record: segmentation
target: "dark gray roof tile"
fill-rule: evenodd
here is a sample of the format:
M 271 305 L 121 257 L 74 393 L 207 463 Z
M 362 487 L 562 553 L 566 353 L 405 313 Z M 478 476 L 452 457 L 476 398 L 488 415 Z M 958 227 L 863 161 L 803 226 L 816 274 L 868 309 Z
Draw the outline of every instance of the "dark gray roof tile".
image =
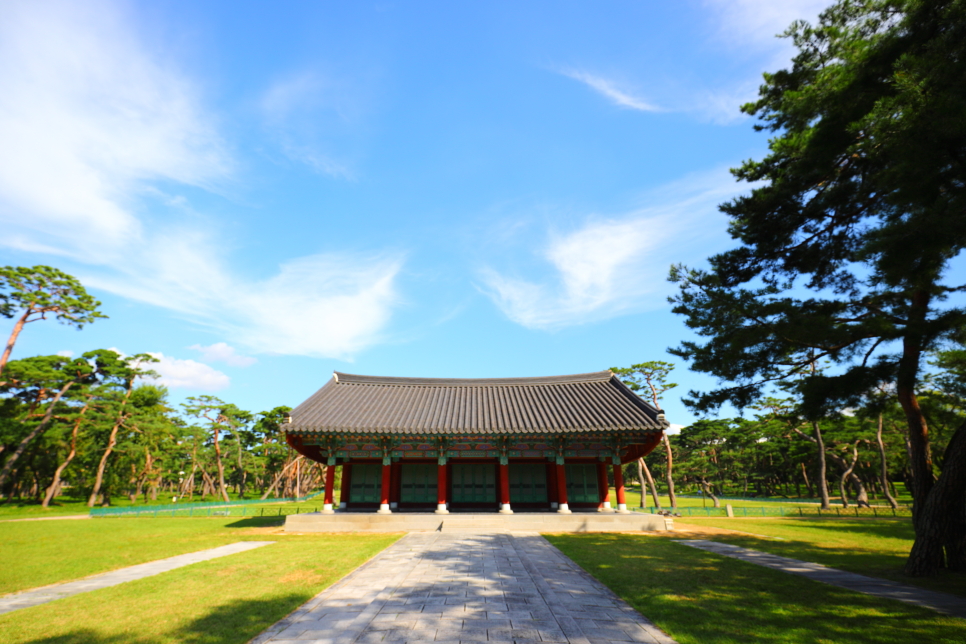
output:
M 664 429 L 666 422 L 658 410 L 634 394 L 610 370 L 594 373 L 532 378 L 478 379 L 451 379 L 380 377 L 335 373 L 333 379 L 291 412 L 291 422 L 284 427 L 290 433 L 330 433 L 334 432 L 459 434 L 464 433 L 558 433 L 580 431 L 649 430 Z

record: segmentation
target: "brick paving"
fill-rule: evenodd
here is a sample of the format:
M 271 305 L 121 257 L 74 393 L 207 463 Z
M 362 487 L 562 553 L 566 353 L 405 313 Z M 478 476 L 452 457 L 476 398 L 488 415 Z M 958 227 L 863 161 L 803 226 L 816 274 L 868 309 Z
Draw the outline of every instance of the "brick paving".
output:
M 487 642 L 604 644 L 614 642 L 641 642 L 651 644 L 676 644 L 670 638 L 537 534 L 482 534 L 411 533 L 256 638 L 250 644 L 337 644 L 384 642 Z
M 780 556 L 729 544 L 703 540 L 682 540 L 678 542 L 692 547 L 793 574 L 853 591 L 904 602 L 956 617 L 966 618 L 966 599 L 956 596 L 844 571 L 818 564 Z
M 245 541 L 132 566 L 70 582 L 52 585 L 0 597 L 0 614 L 34 606 L 81 593 L 96 590 L 155 575 L 199 562 L 234 554 L 274 543 L 270 541 Z

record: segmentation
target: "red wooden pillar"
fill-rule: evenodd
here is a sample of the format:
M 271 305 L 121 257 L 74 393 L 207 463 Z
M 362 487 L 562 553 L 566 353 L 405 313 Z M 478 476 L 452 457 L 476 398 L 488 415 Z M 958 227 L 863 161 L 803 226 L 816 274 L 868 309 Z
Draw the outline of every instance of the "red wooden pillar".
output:
M 382 468 L 381 493 L 380 504 L 378 513 L 385 514 L 391 513 L 389 503 L 391 488 L 391 474 L 392 466 L 384 461 Z
M 401 463 L 396 463 L 392 464 L 391 477 L 392 484 L 391 486 L 390 505 L 390 509 L 398 507 L 398 505 L 401 499 Z
M 556 465 L 548 463 L 546 468 L 548 499 L 551 504 L 551 509 L 552 509 L 558 506 L 556 470 Z
M 332 463 L 331 465 L 327 465 L 325 475 L 325 487 L 324 496 L 323 513 L 333 513 L 333 500 L 334 492 L 335 472 L 336 466 Z
M 600 511 L 607 512 L 611 511 L 609 488 L 607 477 L 606 464 L 603 462 L 597 462 L 598 487 L 600 498 L 598 509 Z
M 340 497 L 340 508 L 345 509 L 349 500 L 349 494 L 351 483 L 351 469 L 352 467 L 350 463 L 344 463 L 342 466 L 342 473 Z
M 503 514 L 512 514 L 512 510 L 510 504 L 510 498 L 508 474 L 508 464 L 498 464 L 500 507 L 499 512 Z
M 571 513 L 569 507 L 566 486 L 566 480 L 565 465 L 561 464 L 556 464 L 556 470 L 558 505 L 557 513 Z
M 622 466 L 616 463 L 613 467 L 617 501 L 617 512 L 622 513 L 627 513 L 628 511 L 626 505 L 625 491 L 622 470 Z
M 448 514 L 447 503 L 448 490 L 447 471 L 447 467 L 445 463 L 438 464 L 437 479 L 437 508 L 435 513 L 440 514 Z

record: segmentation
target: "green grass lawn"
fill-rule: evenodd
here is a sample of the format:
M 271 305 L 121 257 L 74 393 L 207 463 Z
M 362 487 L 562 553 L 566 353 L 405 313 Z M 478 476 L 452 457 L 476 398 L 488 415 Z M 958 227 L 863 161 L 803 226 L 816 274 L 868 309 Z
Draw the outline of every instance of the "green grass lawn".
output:
M 98 542 L 91 533 L 78 535 L 78 541 L 59 544 L 48 540 L 42 548 L 30 549 L 21 540 L 16 550 L 32 560 L 27 566 L 37 574 L 41 558 L 52 568 L 70 567 L 70 577 L 82 570 L 107 569 L 146 560 L 244 539 L 273 540 L 277 542 L 258 549 L 192 565 L 163 574 L 51 602 L 47 604 L 0 615 L 0 640 L 7 644 L 29 643 L 66 644 L 176 643 L 243 644 L 398 539 L 399 535 L 283 535 L 257 534 L 246 526 L 267 523 L 261 520 L 145 520 L 69 522 L 74 530 L 82 525 L 107 525 L 124 534 L 108 542 Z M 179 547 L 153 547 L 151 542 L 169 539 Z M 52 522 L 8 525 L 50 526 Z
M 702 518 L 694 517 L 677 520 L 699 526 L 708 526 L 751 533 L 747 535 L 714 535 L 711 539 L 838 568 L 870 576 L 883 578 L 966 597 L 966 573 L 945 573 L 936 577 L 916 578 L 904 576 L 902 569 L 915 537 L 910 519 L 796 519 L 769 518 L 765 519 L 719 518 Z
M 77 521 L 12 522 L 0 525 L 0 560 L 3 564 L 0 580 L 0 594 L 76 579 L 119 568 L 245 540 L 292 539 L 289 535 L 279 534 L 280 521 L 272 519 L 201 518 L 197 519 L 97 519 Z
M 795 576 L 690 548 L 668 537 L 620 534 L 568 534 L 546 536 L 557 547 L 682 644 L 737 644 L 746 642 L 820 644 L 958 644 L 966 641 L 966 620 L 946 617 L 925 609 L 848 591 Z

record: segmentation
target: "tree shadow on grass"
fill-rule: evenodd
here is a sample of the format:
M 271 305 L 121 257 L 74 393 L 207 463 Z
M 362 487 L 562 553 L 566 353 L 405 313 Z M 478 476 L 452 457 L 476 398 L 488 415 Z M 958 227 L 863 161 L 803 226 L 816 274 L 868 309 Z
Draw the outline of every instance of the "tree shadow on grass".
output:
M 257 600 L 238 600 L 215 607 L 211 611 L 180 628 L 168 632 L 154 633 L 126 633 L 118 635 L 108 635 L 89 628 L 80 629 L 59 635 L 30 640 L 29 644 L 163 644 L 173 643 L 196 644 L 243 644 L 268 628 L 306 601 L 305 595 L 293 593 L 269 599 Z
M 241 519 L 225 525 L 226 528 L 241 528 L 264 527 L 278 527 L 284 525 L 284 517 L 251 517 Z
M 910 518 L 875 518 L 869 517 L 853 519 L 847 518 L 826 519 L 822 518 L 800 518 L 790 517 L 805 527 L 834 530 L 838 532 L 847 532 L 859 535 L 887 538 L 914 539 L 914 529 Z
M 750 640 L 771 644 L 791 642 L 851 642 L 867 644 L 917 644 L 923 642 L 966 642 L 966 620 L 946 617 L 924 609 L 853 592 L 688 547 L 668 539 L 633 535 L 552 535 L 550 540 L 580 565 L 681 643 L 724 644 Z
M 907 550 L 892 552 L 862 544 L 866 537 L 876 537 L 898 539 L 908 539 L 910 544 L 914 535 L 911 525 L 890 525 L 861 520 L 834 520 L 814 526 L 826 529 L 834 528 L 837 535 L 845 543 L 835 544 L 824 544 L 788 537 L 778 540 L 747 534 L 723 534 L 706 537 L 710 540 L 728 543 L 769 553 L 816 563 L 873 577 L 880 577 L 901 583 L 966 597 L 966 574 L 944 571 L 935 577 L 923 578 L 910 577 L 904 574 L 903 568 L 909 555 Z M 850 543 L 847 538 L 854 535 L 857 539 Z

